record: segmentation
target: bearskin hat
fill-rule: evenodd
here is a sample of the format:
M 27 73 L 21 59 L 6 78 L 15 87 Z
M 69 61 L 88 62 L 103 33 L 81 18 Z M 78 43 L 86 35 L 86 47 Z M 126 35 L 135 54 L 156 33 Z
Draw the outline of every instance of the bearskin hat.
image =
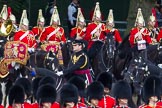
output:
M 79 96 L 77 87 L 75 85 L 68 83 L 67 83 L 64 85 L 63 86 L 60 93 L 61 103 L 63 105 L 67 102 L 74 102 L 76 105 L 78 101 L 78 96 Z
M 39 85 L 39 83 L 42 78 L 43 77 L 39 77 L 35 78 L 32 82 L 32 89 L 34 98 L 36 99 L 36 95 Z
M 12 105 L 14 103 L 22 103 L 20 104 L 24 103 L 25 94 L 24 89 L 22 86 L 18 85 L 15 85 L 11 87 L 9 91 L 9 99 L 8 97 L 9 101 L 9 105 Z
M 155 76 L 151 76 L 147 77 L 148 78 L 144 81 L 144 85 L 142 91 L 143 94 L 142 94 L 144 102 L 147 103 L 149 102 L 149 98 L 153 96 L 158 96 L 156 97 L 160 98 L 161 86 L 161 79 L 159 77 Z
M 101 82 L 96 82 L 98 81 L 91 83 L 87 88 L 86 95 L 89 102 L 91 99 L 98 99 L 99 100 L 103 97 L 104 93 L 104 87 Z
M 75 77 L 70 78 L 68 82 L 75 85 L 78 89 L 79 93 L 79 94 L 81 97 L 85 97 L 85 92 L 86 84 L 83 78 L 77 76 L 73 76 Z
M 101 82 L 104 86 L 104 87 L 109 89 L 110 90 L 111 90 L 112 84 L 112 75 L 111 74 L 107 72 L 102 72 L 104 73 L 99 74 L 96 79 L 97 79 L 97 81 Z
M 25 93 L 27 96 L 27 97 L 31 96 L 32 89 L 32 85 L 30 81 L 28 80 L 30 79 L 24 78 L 18 78 L 20 79 L 16 80 L 15 84 L 18 85 L 22 86 L 24 88 L 25 92 Z
M 54 78 L 50 76 L 46 76 L 44 77 L 40 80 L 39 85 L 40 86 L 44 84 L 50 84 L 54 86 L 55 88 L 56 86 L 56 82 Z
M 132 98 L 132 92 L 131 87 L 128 82 L 124 81 L 125 80 L 121 80 L 117 82 L 117 84 L 116 82 L 112 91 L 113 95 L 116 99 L 128 99 L 128 100 Z
M 37 94 L 37 99 L 39 103 L 49 102 L 52 103 L 56 101 L 56 89 L 53 85 L 49 84 L 43 84 L 45 85 L 41 85 L 38 89 Z

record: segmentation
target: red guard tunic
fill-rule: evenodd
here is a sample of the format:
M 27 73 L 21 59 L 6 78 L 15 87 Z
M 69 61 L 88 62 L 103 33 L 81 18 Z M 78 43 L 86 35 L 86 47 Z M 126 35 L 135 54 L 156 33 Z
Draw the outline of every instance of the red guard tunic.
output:
M 62 27 L 59 27 L 55 28 L 51 26 L 49 26 L 45 28 L 42 32 L 40 36 L 40 42 L 47 41 L 54 41 L 61 42 L 65 43 L 66 41 L 64 30 Z
M 162 101 L 158 101 L 156 105 L 159 106 L 161 106 L 161 108 L 162 108 L 162 105 Z
M 88 41 L 88 49 L 90 49 L 94 42 L 94 39 L 101 40 L 99 41 L 104 41 L 105 39 L 104 30 L 105 32 L 105 24 L 101 23 L 98 24 L 93 22 L 91 23 L 89 23 L 87 27 L 86 34 L 85 38 L 84 39 Z M 95 36 L 95 34 L 99 29 L 100 35 L 99 37 Z
M 32 28 L 32 32 L 34 33 L 35 38 L 37 38 L 38 39 L 42 31 L 42 28 L 41 28 L 37 26 L 36 26 Z
M 129 42 L 130 42 L 131 47 L 134 47 L 136 45 L 137 41 L 141 40 L 145 40 L 147 44 L 148 42 L 148 44 L 152 43 L 152 42 L 147 29 L 145 28 L 140 29 L 138 28 L 133 28 L 130 32 Z M 141 35 L 142 39 L 139 39 L 139 35 Z
M 142 105 L 138 107 L 141 108 L 162 108 L 162 106 L 158 105 L 152 106 L 146 105 Z
M 0 108 L 4 108 L 4 106 L 0 105 Z
M 71 29 L 70 36 L 72 39 L 76 39 L 77 37 L 74 36 L 80 36 L 81 39 L 82 37 L 82 40 L 85 36 L 86 32 L 86 28 L 81 29 L 80 27 L 75 27 Z
M 161 42 L 162 40 L 162 29 L 161 29 L 156 39 L 157 39 L 157 42 Z
M 32 108 L 32 105 L 26 102 L 23 102 L 25 103 L 21 105 L 21 108 Z M 13 107 L 9 105 L 7 108 L 13 108 Z
M 16 32 L 14 36 L 14 41 L 19 41 L 23 42 L 27 44 L 29 48 L 36 48 L 37 46 L 37 45 L 33 32 L 28 30 L 29 31 L 25 31 L 19 30 L 21 31 Z
M 114 28 L 111 30 L 110 31 L 107 27 L 105 30 L 106 34 L 110 33 L 114 33 L 115 39 L 116 42 L 121 43 L 122 41 L 122 39 L 118 30 Z
M 115 98 L 112 97 L 107 95 L 108 96 L 105 96 L 99 101 L 98 106 L 102 108 L 113 108 L 114 107 L 116 103 Z

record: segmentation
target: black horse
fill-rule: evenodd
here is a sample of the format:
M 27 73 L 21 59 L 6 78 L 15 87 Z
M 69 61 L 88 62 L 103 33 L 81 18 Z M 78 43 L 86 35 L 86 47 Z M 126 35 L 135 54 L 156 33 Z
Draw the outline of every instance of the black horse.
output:
M 129 42 L 129 35 L 126 35 L 123 40 L 122 43 L 117 46 L 116 47 L 114 59 L 113 65 L 114 67 L 113 66 L 113 71 L 112 71 L 116 80 L 119 80 L 124 78 L 124 75 L 123 74 L 126 68 L 124 67 L 127 67 L 129 64 L 132 58 L 132 54 L 131 49 Z
M 57 71 L 59 67 L 59 62 L 55 53 L 51 52 L 47 52 L 42 50 L 40 50 L 35 52 L 31 54 L 30 53 L 30 57 L 28 61 L 27 66 L 34 68 L 36 67 L 45 68 L 46 68 L 53 71 Z
M 103 46 L 102 47 L 101 52 L 102 56 L 102 60 L 107 70 L 108 71 L 112 71 L 114 67 L 114 60 L 116 52 L 116 42 L 114 38 L 114 34 L 112 33 L 110 33 L 106 35 L 106 40 Z
M 141 90 L 143 86 L 144 81 L 148 76 L 153 75 L 160 76 L 162 75 L 161 72 L 162 74 L 162 69 L 157 66 L 146 58 L 139 54 L 138 57 L 139 58 L 132 58 L 132 59 L 129 63 L 128 67 L 125 67 L 126 69 L 124 73 L 124 79 L 130 83 L 132 85 L 133 89 L 133 93 L 137 95 L 138 96 L 137 105 L 140 105 L 141 103 Z

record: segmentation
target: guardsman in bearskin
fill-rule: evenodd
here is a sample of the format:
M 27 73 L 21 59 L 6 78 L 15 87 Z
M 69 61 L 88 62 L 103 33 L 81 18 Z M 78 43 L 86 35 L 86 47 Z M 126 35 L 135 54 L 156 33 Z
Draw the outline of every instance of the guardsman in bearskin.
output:
M 33 104 L 32 108 L 60 108 L 60 104 L 57 102 L 56 101 L 56 95 L 57 97 L 56 89 L 53 85 L 49 84 L 45 84 L 41 85 L 38 89 L 37 94 L 37 99 L 38 103 L 37 104 Z
M 87 107 L 84 103 L 78 102 L 78 99 L 79 95 L 77 87 L 74 85 L 69 83 L 65 83 L 65 86 L 64 84 L 60 92 L 60 97 L 61 101 L 60 99 L 61 107 L 62 108 L 87 108 Z
M 32 89 L 31 82 L 28 80 L 30 79 L 24 78 L 20 78 L 15 81 L 15 85 L 19 85 L 23 87 L 25 93 L 24 102 L 25 103 L 31 103 L 31 101 Z
M 111 74 L 107 72 L 102 72 L 104 73 L 99 74 L 96 79 L 98 81 L 102 83 L 104 87 L 104 98 L 102 98 L 99 102 L 99 106 L 102 106 L 102 108 L 104 108 L 103 104 L 104 105 L 105 101 L 107 104 L 106 103 L 106 108 L 110 108 L 114 107 L 116 103 L 115 98 L 114 98 L 111 96 L 110 96 L 112 84 L 112 75 Z
M 88 86 L 86 92 L 86 99 L 87 99 L 86 103 L 88 107 L 89 108 L 107 108 L 107 104 L 106 106 L 107 102 L 106 101 L 102 104 L 104 105 L 99 106 L 99 101 L 100 101 L 104 98 L 105 99 L 103 95 L 104 95 L 104 86 L 99 82 L 95 82 L 97 81 L 94 82 L 89 85 Z
M 27 15 L 26 10 L 23 10 L 22 16 L 20 22 L 19 27 L 19 31 L 15 33 L 14 37 L 14 41 L 20 41 L 26 43 L 28 46 L 28 51 L 30 52 L 34 52 L 34 51 L 37 46 L 36 39 L 35 41 L 34 33 L 33 32 L 29 30 L 29 22 L 27 18 Z
M 73 53 L 72 53 L 68 68 L 62 71 L 55 73 L 60 76 L 61 75 L 63 75 L 68 79 L 73 76 L 77 76 L 82 77 L 86 82 L 87 80 L 87 84 L 90 84 L 92 82 L 92 78 L 90 73 L 89 64 L 89 59 L 85 52 L 84 53 L 85 43 L 83 40 L 74 40 L 72 43 Z
M 73 39 L 79 40 L 84 38 L 86 33 L 86 23 L 83 15 L 81 11 L 81 8 L 78 8 L 78 12 L 76 24 L 76 27 L 72 28 L 70 34 L 70 38 Z
M 38 102 L 37 103 L 37 98 L 35 97 L 37 97 L 36 93 L 37 93 L 39 86 L 39 84 L 40 80 L 44 77 L 37 77 L 33 79 L 32 82 L 32 98 L 33 102 L 32 100 L 33 105 L 32 103 L 33 107 L 35 103 L 36 105 Z
M 24 103 L 25 92 L 23 87 L 19 85 L 14 85 L 10 88 L 9 93 L 9 98 L 8 96 L 9 102 L 9 106 L 6 108 L 32 108 L 31 104 L 27 103 Z
M 59 42 L 62 43 L 62 44 L 66 42 L 66 40 L 64 30 L 61 26 L 60 28 L 60 20 L 59 15 L 57 9 L 56 5 L 55 7 L 54 5 L 54 9 L 51 19 L 50 26 L 49 26 L 45 28 L 44 29 L 41 34 L 39 40 L 40 38 L 40 42 L 45 43 L 47 43 L 51 41 L 55 42 Z
M 92 20 L 92 23 L 89 23 L 87 27 L 86 34 L 85 38 L 84 39 L 88 41 L 88 56 L 91 57 L 89 58 L 93 60 L 93 58 L 97 55 L 101 48 L 105 39 L 104 30 L 105 32 L 105 24 L 101 23 L 101 13 L 99 5 L 99 1 L 98 3 L 97 1 L 94 13 Z
M 111 9 L 110 8 L 109 13 L 106 23 L 106 29 L 105 30 L 106 36 L 114 36 L 114 41 L 118 43 L 116 44 L 120 44 L 122 41 L 122 37 L 121 39 L 120 33 L 115 27 L 114 29 L 115 23 L 114 24 L 113 10 Z
M 161 85 L 162 83 L 160 78 L 156 76 L 150 76 L 144 81 L 144 85 L 142 89 L 142 98 L 144 102 L 144 105 L 139 106 L 139 108 L 162 108 L 162 107 L 161 105 L 157 105 L 157 103 L 160 99 Z
M 129 41 L 132 48 L 138 45 L 139 42 L 139 45 L 142 41 L 144 44 L 144 42 L 148 44 L 151 44 L 152 42 L 150 37 L 149 34 L 148 30 L 143 26 L 145 26 L 145 22 L 141 11 L 141 8 L 139 8 L 138 11 L 135 23 L 135 28 L 132 28 L 131 32 L 130 30 L 130 34 Z
M 86 99 L 85 93 L 86 85 L 87 87 L 86 83 L 84 79 L 78 76 L 75 76 L 71 78 L 68 80 L 68 83 L 74 84 L 78 89 L 79 94 L 79 98 L 78 101 L 82 103 L 85 103 L 85 97 Z
M 36 39 L 39 39 L 39 37 L 43 29 L 44 29 L 44 25 L 45 25 L 45 18 L 43 17 L 43 14 L 42 14 L 42 9 L 39 9 L 39 12 L 38 12 L 37 26 L 33 27 L 32 30 L 34 34 Z M 39 40 L 38 41 L 39 41 Z M 38 43 L 39 43 L 39 42 Z
M 156 27 L 155 28 L 156 19 L 154 15 L 151 15 L 148 20 L 148 28 L 149 34 L 151 38 L 152 42 L 152 44 L 157 44 L 158 40 L 159 42 L 158 36 L 159 38 L 158 34 L 159 36 L 160 29 Z
M 114 108 L 136 108 L 132 100 L 132 91 L 130 86 L 129 83 L 123 80 L 119 80 L 121 81 L 116 82 L 112 91 L 113 95 L 116 99 L 116 104 Z
M 51 76 L 47 76 L 43 77 L 36 77 L 32 82 L 33 97 L 33 105 L 32 103 L 33 108 L 38 108 L 39 104 L 39 100 L 36 99 L 38 99 L 37 96 L 38 89 L 38 88 L 42 86 L 47 85 L 54 86 L 51 88 L 55 88 L 56 87 L 56 83 L 55 79 Z M 40 94 L 38 94 L 38 95 L 42 95 Z M 46 98 L 48 95 L 47 93 L 47 95 Z

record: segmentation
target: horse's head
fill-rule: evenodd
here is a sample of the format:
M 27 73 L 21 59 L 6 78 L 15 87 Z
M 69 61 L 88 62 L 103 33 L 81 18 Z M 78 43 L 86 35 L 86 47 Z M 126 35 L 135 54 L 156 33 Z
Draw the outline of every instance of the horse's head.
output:
M 116 43 L 114 37 L 114 33 L 108 33 L 106 36 L 106 43 L 105 41 L 106 46 L 104 47 L 106 47 L 106 51 L 107 55 L 109 58 L 113 58 L 115 53 L 116 47 Z
M 59 62 L 57 58 L 56 54 L 50 51 L 50 52 L 47 53 L 44 63 L 45 67 L 50 70 L 57 71 L 59 64 Z
M 135 89 L 136 94 L 137 93 L 140 93 L 140 91 L 143 85 L 143 83 L 146 77 L 150 74 L 148 70 L 148 66 L 145 60 L 140 57 L 138 58 L 140 59 L 133 59 L 133 60 L 130 64 L 127 71 L 124 75 L 124 79 L 128 81 L 130 83 L 132 83 Z

